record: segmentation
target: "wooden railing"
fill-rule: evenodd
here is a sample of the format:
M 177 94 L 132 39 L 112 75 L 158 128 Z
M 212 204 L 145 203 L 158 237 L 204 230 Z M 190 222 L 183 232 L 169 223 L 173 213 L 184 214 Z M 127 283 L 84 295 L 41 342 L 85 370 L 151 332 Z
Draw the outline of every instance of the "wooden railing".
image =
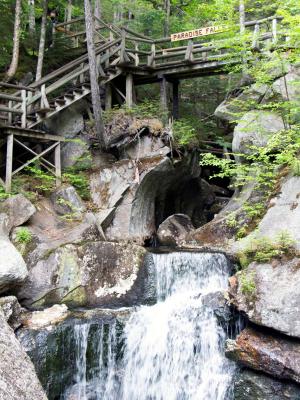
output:
M 181 65 L 198 64 L 210 61 L 220 62 L 238 56 L 233 46 L 239 44 L 240 38 L 238 34 L 232 41 L 233 47 L 228 48 L 228 44 L 225 39 L 207 43 L 199 39 L 189 40 L 187 44 L 175 47 L 171 44 L 170 37 L 153 40 L 126 27 L 120 28 L 106 23 L 102 20 L 95 18 L 95 49 L 99 75 L 99 79 L 106 81 L 112 80 L 121 69 L 125 66 L 131 66 L 150 74 L 161 69 L 170 67 L 175 68 Z M 79 85 L 83 85 L 89 81 L 89 74 L 88 55 L 85 54 L 50 73 L 28 87 L 11 85 L 0 82 L 0 122 L 10 125 L 16 124 L 24 128 L 30 128 L 33 124 L 28 117 L 33 113 L 39 112 L 44 113 L 44 118 L 51 110 L 50 104 L 54 95 L 58 96 L 67 92 L 69 87 L 75 88 Z M 245 37 L 250 51 L 261 51 L 282 45 L 289 40 L 288 34 L 279 29 L 282 18 L 276 16 L 256 21 L 250 21 L 245 24 L 248 33 Z M 82 17 L 75 20 L 56 25 L 57 28 L 63 28 L 70 33 L 70 28 L 84 22 Z M 13 93 L 2 92 L 1 88 L 18 90 Z M 77 37 L 86 35 L 84 30 L 76 33 Z

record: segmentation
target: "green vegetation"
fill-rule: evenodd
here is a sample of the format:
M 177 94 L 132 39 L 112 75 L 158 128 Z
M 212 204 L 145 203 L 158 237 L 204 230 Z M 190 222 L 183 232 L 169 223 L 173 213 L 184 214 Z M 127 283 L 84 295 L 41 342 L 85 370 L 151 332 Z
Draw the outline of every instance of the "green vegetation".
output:
M 240 264 L 243 268 L 247 267 L 250 263 L 255 261 L 259 263 L 263 263 L 268 262 L 274 258 L 279 258 L 283 256 L 290 256 L 295 254 L 294 244 L 295 244 L 294 240 L 288 232 L 283 231 L 276 237 L 276 241 L 272 241 L 268 238 L 264 237 L 256 237 L 250 240 L 250 241 L 246 248 L 239 254 L 239 258 Z
M 255 279 L 255 275 L 253 271 L 253 273 L 247 273 L 243 271 L 239 275 L 239 280 L 241 288 L 241 292 L 246 296 L 251 298 L 252 297 L 253 297 L 256 291 L 256 287 L 254 277 Z
M 27 244 L 31 242 L 32 240 L 32 235 L 29 229 L 25 227 L 20 227 L 22 228 L 18 228 L 18 229 L 16 232 L 16 239 L 15 239 L 17 243 L 22 244 Z

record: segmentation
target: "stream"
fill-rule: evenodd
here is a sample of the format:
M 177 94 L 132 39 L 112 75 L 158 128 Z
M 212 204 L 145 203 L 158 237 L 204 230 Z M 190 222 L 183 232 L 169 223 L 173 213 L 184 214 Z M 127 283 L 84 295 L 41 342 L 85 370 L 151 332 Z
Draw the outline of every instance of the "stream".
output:
M 224 345 L 227 334 L 215 315 L 210 299 L 219 292 L 227 288 L 230 266 L 225 256 L 221 254 L 183 252 L 175 252 L 166 254 L 153 254 L 154 282 L 156 302 L 150 305 L 144 305 L 134 308 L 123 325 L 116 320 L 100 323 L 95 327 L 95 323 L 90 321 L 75 324 L 72 333 L 72 344 L 75 361 L 72 382 L 57 398 L 67 400 L 231 400 L 231 381 L 236 366 L 224 357 Z

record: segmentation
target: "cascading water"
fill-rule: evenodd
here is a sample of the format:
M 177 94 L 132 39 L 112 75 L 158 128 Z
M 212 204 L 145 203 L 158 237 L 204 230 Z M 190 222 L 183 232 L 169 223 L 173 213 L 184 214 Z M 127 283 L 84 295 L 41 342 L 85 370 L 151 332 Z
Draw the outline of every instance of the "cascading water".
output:
M 97 361 L 92 370 L 88 372 L 86 358 L 89 324 L 76 325 L 74 332 L 77 350 L 76 355 L 76 368 L 75 385 L 65 393 L 64 399 L 92 400 L 227 400 L 231 398 L 229 387 L 235 367 L 224 355 L 225 334 L 223 328 L 219 325 L 211 304 L 208 300 L 213 294 L 226 289 L 229 272 L 229 266 L 225 256 L 218 254 L 194 253 L 183 252 L 166 254 L 153 254 L 153 261 L 156 283 L 157 304 L 141 306 L 132 312 L 124 327 L 122 357 L 119 357 L 117 349 L 120 345 L 115 326 L 111 324 L 104 340 L 103 333 L 103 325 L 98 332 L 93 347 Z

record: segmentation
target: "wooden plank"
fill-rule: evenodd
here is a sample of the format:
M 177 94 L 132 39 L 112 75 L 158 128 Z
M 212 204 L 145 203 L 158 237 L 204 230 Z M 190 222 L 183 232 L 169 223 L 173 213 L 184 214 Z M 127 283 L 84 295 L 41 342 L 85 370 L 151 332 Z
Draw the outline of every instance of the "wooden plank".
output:
M 22 99 L 19 97 L 15 96 L 2 93 L 0 93 L 0 99 L 13 101 L 18 102 L 22 102 Z
M 193 60 L 193 41 L 191 40 L 189 40 L 185 55 L 185 61 L 188 62 L 192 62 Z
M 54 154 L 55 160 L 55 170 L 56 182 L 56 186 L 59 186 L 61 183 L 61 145 L 59 141 L 56 145 L 55 150 L 55 156 Z
M 20 90 L 35 91 L 35 89 L 34 88 L 22 85 L 16 85 L 4 82 L 0 82 L 0 87 L 12 88 L 15 89 Z
M 18 140 L 19 139 L 14 138 L 14 142 L 15 142 L 32 154 L 35 156 L 37 156 L 40 154 L 38 153 L 37 153 L 31 149 L 23 143 Z M 40 157 L 41 160 L 50 167 L 55 168 L 55 165 L 54 165 L 49 161 L 45 159 L 42 157 Z
M 134 88 L 133 83 L 133 77 L 130 73 L 126 75 L 126 105 L 128 108 L 132 108 L 133 104 L 133 92 Z
M 19 172 L 23 169 L 27 167 L 29 165 L 37 160 L 44 155 L 48 153 L 52 150 L 57 146 L 57 143 L 55 143 L 53 144 L 42 152 L 18 168 L 14 171 L 12 172 L 12 176 L 16 175 Z
M 0 105 L 0 111 L 5 112 L 18 114 L 22 114 L 22 110 L 19 110 L 12 107 L 7 107 Z
M 0 132 L 1 132 L 7 135 L 13 134 L 14 135 L 28 138 L 29 139 L 38 139 L 44 141 L 60 141 L 62 142 L 66 140 L 65 138 L 61 136 L 48 134 L 44 133 L 41 131 L 37 131 L 26 129 L 19 128 L 15 127 L 10 127 L 2 126 L 4 127 L 0 127 Z
M 161 105 L 163 112 L 167 112 L 168 110 L 168 93 L 167 81 L 165 76 L 162 76 L 160 82 L 160 99 Z
M 84 20 L 84 17 L 78 17 L 78 18 L 65 22 L 60 23 L 56 24 L 56 28 L 63 27 L 69 25 L 71 25 L 75 23 L 80 22 Z
M 26 94 L 26 90 L 22 90 L 21 92 L 22 102 L 22 108 L 21 124 L 22 128 L 26 128 L 27 108 L 26 99 L 27 101 Z
M 110 83 L 107 83 L 105 86 L 105 110 L 110 110 L 112 107 L 112 87 Z
M 7 144 L 6 163 L 6 171 L 5 186 L 5 190 L 8 194 L 11 190 L 12 177 L 13 159 L 13 144 L 14 138 L 13 134 L 10 134 L 7 138 Z

